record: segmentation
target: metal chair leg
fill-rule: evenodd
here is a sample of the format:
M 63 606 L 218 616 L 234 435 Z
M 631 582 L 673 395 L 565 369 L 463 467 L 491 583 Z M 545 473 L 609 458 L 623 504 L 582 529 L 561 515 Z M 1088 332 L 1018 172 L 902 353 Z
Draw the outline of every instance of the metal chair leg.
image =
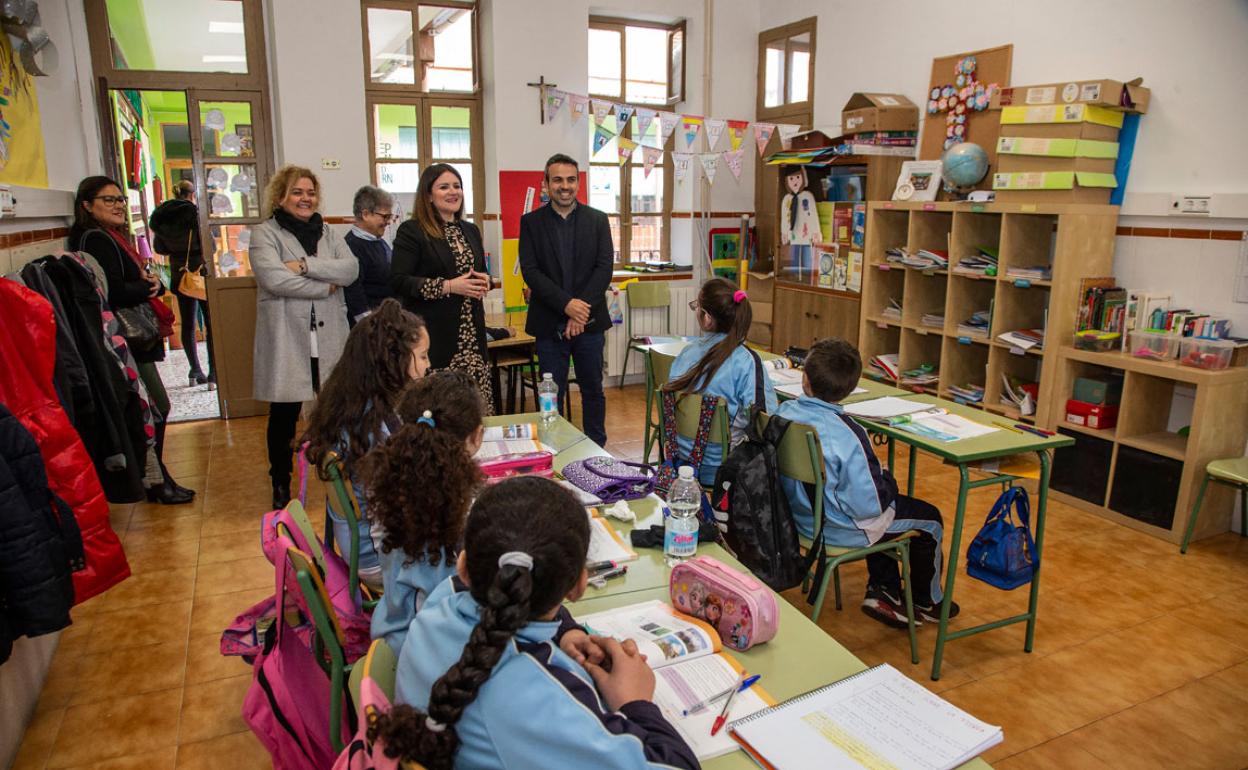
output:
M 1240 485 L 1241 519 L 1241 537 L 1248 537 L 1248 485 Z
M 811 615 L 812 620 L 817 623 L 825 600 L 828 585 L 838 565 L 835 560 L 831 560 L 825 568 L 825 572 L 818 591 L 816 595 L 814 604 Z M 830 570 L 833 574 L 828 574 Z
M 1199 510 L 1208 485 L 1210 480 L 1210 475 L 1206 472 L 1203 479 L 1191 513 L 1189 519 L 1181 546 L 1180 553 L 1186 553 L 1192 534 L 1193 534 Z
M 910 574 L 909 541 L 904 539 L 898 542 L 898 550 L 901 561 L 904 599 L 907 618 L 912 663 L 919 664 L 919 657 L 917 643 L 916 625 Z
M 843 610 L 841 586 L 839 571 L 839 563 L 833 570 L 833 574 L 835 597 L 835 604 L 837 611 Z

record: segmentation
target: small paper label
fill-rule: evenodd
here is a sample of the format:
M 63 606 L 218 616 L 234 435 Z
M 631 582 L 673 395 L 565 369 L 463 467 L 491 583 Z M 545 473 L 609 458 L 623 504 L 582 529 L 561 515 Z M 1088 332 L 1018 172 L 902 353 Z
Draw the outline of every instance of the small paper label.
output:
M 1026 289 L 1031 287 L 1031 282 L 1027 279 L 1016 279 L 1014 282 L 1014 286 L 1018 288 Z
M 851 130 L 864 123 L 865 118 L 861 116 L 854 116 L 856 117 L 847 118 L 845 122 L 845 126 L 847 130 Z
M 1099 82 L 1086 84 L 1082 87 L 1079 100 L 1087 102 L 1096 102 L 1100 100 L 1101 90 L 1101 85 Z
M 1079 87 L 1077 83 L 1067 83 L 1062 91 L 1062 102 L 1071 103 L 1075 102 L 1079 95 Z
M 970 345 L 971 341 L 970 337 L 966 336 L 961 336 L 957 338 L 957 343 L 965 345 Z
M 888 325 L 886 322 L 880 321 L 876 323 L 877 327 L 878 328 L 884 330 L 888 330 Z
M 1009 352 L 1015 355 L 1022 356 L 1026 355 L 1026 351 L 1022 348 L 1015 346 L 1011 346 Z
M 875 98 L 878 103 L 883 106 L 900 106 L 900 101 L 893 97 L 885 95 L 877 95 Z
M 1055 87 L 1050 86 L 1048 87 L 1034 87 L 1027 90 L 1025 102 L 1028 104 L 1050 104 L 1054 102 L 1056 91 Z
M 921 210 L 928 211 L 933 211 L 936 207 L 934 203 L 924 203 Z

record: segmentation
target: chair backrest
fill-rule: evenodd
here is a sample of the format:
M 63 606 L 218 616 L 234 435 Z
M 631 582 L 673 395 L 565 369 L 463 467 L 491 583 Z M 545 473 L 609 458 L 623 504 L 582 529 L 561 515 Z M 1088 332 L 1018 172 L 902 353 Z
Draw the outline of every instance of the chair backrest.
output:
M 397 657 L 393 650 L 382 637 L 374 640 L 366 656 L 353 667 L 350 679 L 350 689 L 356 704 L 360 703 L 360 683 L 364 677 L 372 678 L 389 700 L 393 703 L 397 671 Z
M 650 350 L 648 353 L 651 363 L 651 369 L 654 380 L 654 388 L 657 390 L 670 379 L 670 373 L 676 357 Z
M 323 570 L 325 566 L 325 556 L 319 540 L 303 506 L 298 500 L 294 499 L 289 502 L 285 509 L 288 513 L 308 544 L 310 556 L 314 559 L 316 564 Z
M 314 653 L 330 678 L 330 743 L 336 752 L 341 752 L 345 745 L 342 724 L 344 712 L 343 695 L 349 670 L 344 650 L 345 644 L 345 635 L 332 608 L 328 593 L 318 571 L 315 567 L 310 556 L 296 548 L 288 548 L 287 557 L 295 573 L 298 584 L 314 623 Z
M 698 394 L 691 394 L 678 400 L 676 407 L 676 431 L 678 436 L 686 438 L 691 441 L 695 440 L 700 420 L 702 397 Z M 719 444 L 722 450 L 721 457 L 726 457 L 730 444 L 730 419 L 728 415 L 726 399 L 719 397 L 710 426 L 707 446 Z
M 335 509 L 340 512 L 347 523 L 350 543 L 338 543 L 339 550 L 347 560 L 350 584 L 357 592 L 359 584 L 359 560 L 360 548 L 359 523 L 361 516 L 359 505 L 352 485 L 346 473 L 340 455 L 331 449 L 326 455 L 322 463 L 322 473 L 330 480 L 337 502 Z M 331 531 L 331 523 L 326 521 L 327 531 Z
M 814 428 L 805 424 L 792 422 L 777 448 L 778 469 L 781 475 L 811 485 L 820 492 L 813 496 L 817 499 L 811 500 L 813 511 L 816 517 L 822 514 L 823 502 L 824 472 L 823 457 L 818 435 Z M 761 434 L 771 417 L 767 414 L 760 413 L 758 427 Z
M 670 281 L 635 281 L 625 285 L 629 308 L 647 308 L 670 307 Z

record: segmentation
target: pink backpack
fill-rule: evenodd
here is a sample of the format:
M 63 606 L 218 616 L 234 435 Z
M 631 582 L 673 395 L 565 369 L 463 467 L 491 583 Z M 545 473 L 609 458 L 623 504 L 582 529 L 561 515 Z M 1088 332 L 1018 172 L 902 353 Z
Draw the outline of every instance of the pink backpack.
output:
M 373 679 L 366 676 L 361 681 L 357 723 L 359 727 L 356 734 L 337 759 L 333 766 L 333 770 L 399 770 L 399 760 L 384 755 L 385 744 L 368 742 L 367 733 L 371 715 L 388 713 L 391 705 L 386 695 Z
M 274 623 L 265 633 L 264 646 L 256 659 L 253 669 L 253 681 L 244 699 L 242 714 L 246 723 L 270 753 L 275 770 L 325 770 L 333 764 L 336 755 L 330 741 L 330 679 L 318 663 L 314 654 L 294 632 L 285 617 L 286 606 L 287 550 L 296 547 L 289 538 L 279 537 L 275 544 L 275 555 L 283 566 L 276 568 L 276 611 Z M 351 730 L 344 713 L 342 730 L 345 735 Z M 289 595 L 298 595 L 294 589 Z

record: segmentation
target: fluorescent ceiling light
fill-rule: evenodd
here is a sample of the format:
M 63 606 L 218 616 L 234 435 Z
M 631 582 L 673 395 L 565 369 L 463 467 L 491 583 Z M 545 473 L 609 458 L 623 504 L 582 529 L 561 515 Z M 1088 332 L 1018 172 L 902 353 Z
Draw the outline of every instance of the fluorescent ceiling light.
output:
M 374 58 L 380 60 L 388 60 L 406 62 L 414 61 L 414 56 L 409 54 L 393 53 L 384 53 L 375 54 Z
M 245 63 L 246 59 L 245 55 L 217 55 L 207 54 L 202 56 L 202 63 Z
M 244 34 L 244 22 L 209 21 L 208 30 L 211 33 L 240 34 Z

